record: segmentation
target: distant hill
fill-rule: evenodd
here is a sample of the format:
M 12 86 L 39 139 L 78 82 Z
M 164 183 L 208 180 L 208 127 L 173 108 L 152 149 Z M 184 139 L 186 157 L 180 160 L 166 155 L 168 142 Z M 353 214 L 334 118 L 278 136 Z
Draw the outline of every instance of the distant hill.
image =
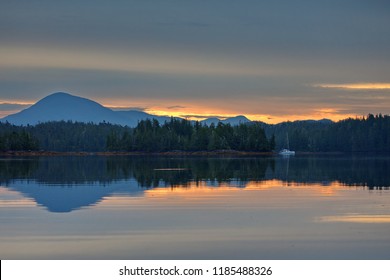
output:
M 222 121 L 222 123 L 226 124 L 228 123 L 232 125 L 237 125 L 246 123 L 251 122 L 249 119 L 244 116 L 241 115 L 239 116 L 228 118 Z
M 217 125 L 221 120 L 217 118 L 213 117 L 214 118 L 208 118 L 204 120 L 201 121 L 202 124 L 209 126 L 212 124 Z
M 247 123 L 252 121 L 250 120 L 244 116 L 237 116 L 235 117 L 234 117 L 223 119 L 222 120 L 218 118 L 209 118 L 202 121 L 201 122 L 202 124 L 209 125 L 213 124 L 216 125 L 220 122 L 224 124 L 237 125 Z
M 302 123 L 300 124 L 309 123 L 316 123 L 329 124 L 333 123 L 333 121 L 329 119 L 327 119 L 323 118 L 325 119 L 315 120 L 299 120 L 292 122 L 295 123 Z
M 8 122 L 15 125 L 35 125 L 39 123 L 43 123 L 53 121 L 70 121 L 88 123 L 108 123 L 131 127 L 135 127 L 139 121 L 149 119 L 156 119 L 161 123 L 170 120 L 170 117 L 153 115 L 140 111 L 135 110 L 121 111 L 115 111 L 104 106 L 94 101 L 62 92 L 56 92 L 40 100 L 33 105 L 19 112 L 0 119 L 1 122 Z M 229 123 L 232 125 L 236 125 L 240 123 L 251 122 L 243 115 L 223 120 L 215 119 L 202 121 L 209 126 L 212 122 L 216 124 L 220 121 L 223 123 Z

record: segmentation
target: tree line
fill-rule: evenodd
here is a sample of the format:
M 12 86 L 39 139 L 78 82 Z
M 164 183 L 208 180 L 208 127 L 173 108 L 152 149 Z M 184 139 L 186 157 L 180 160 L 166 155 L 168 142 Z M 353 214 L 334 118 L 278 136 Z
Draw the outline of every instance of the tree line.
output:
M 72 152 L 97 152 L 106 150 L 106 141 L 107 137 L 112 130 L 123 131 L 129 128 L 103 123 L 99 124 L 64 121 L 57 122 L 51 122 L 41 123 L 34 126 L 17 126 L 6 123 L 0 123 L 0 151 L 34 151 L 41 150 L 45 151 Z M 26 143 L 26 139 L 29 139 L 29 143 L 34 143 L 34 145 L 21 145 L 18 143 Z
M 265 130 L 267 135 L 274 135 L 276 139 L 276 144 L 275 146 L 277 150 L 286 147 L 286 135 L 288 134 L 290 146 L 292 150 L 308 152 L 385 152 L 390 153 L 390 116 L 380 114 L 376 115 L 370 114 L 361 118 L 348 118 L 337 122 L 325 121 L 306 121 L 286 122 L 275 125 L 262 124 Z
M 17 129 L 14 127 L 7 125 L 2 125 L 1 128 L 2 133 L 0 133 L 0 151 L 24 151 L 36 150 L 40 147 L 38 141 L 35 137 L 32 137 L 30 133 L 25 130 L 27 129 Z
M 369 115 L 365 117 L 345 119 L 337 122 L 325 121 L 306 121 L 286 122 L 274 125 L 270 125 L 259 122 L 252 122 L 233 126 L 229 124 L 218 123 L 209 126 L 196 122 L 173 118 L 161 125 L 157 120 L 141 120 L 136 127 L 132 128 L 106 123 L 95 124 L 66 121 L 42 123 L 34 126 L 17 126 L 6 123 L 0 123 L 0 151 L 32 151 L 36 150 L 65 152 L 69 151 L 76 152 L 132 151 L 149 152 L 160 152 L 177 150 L 184 151 L 205 151 L 226 150 L 249 151 L 277 151 L 286 147 L 286 137 L 288 133 L 291 150 L 309 152 L 390 152 L 390 116 L 386 115 Z
M 195 123 L 182 119 L 178 119 L 172 118 L 170 121 L 160 125 L 157 120 L 142 120 L 132 131 L 112 131 L 107 139 L 107 149 L 110 151 L 135 151 L 160 152 L 176 150 L 187 151 L 204 151 L 227 150 L 252 151 L 258 151 L 265 152 L 273 150 L 275 141 L 273 137 L 268 140 L 263 129 L 259 123 L 242 124 L 235 126 L 228 124 L 219 123 L 216 125 L 213 124 L 209 126 L 196 122 Z
M 257 123 L 235 126 L 220 123 L 216 125 L 207 126 L 200 123 L 172 118 L 168 123 L 160 124 L 156 119 L 140 121 L 136 127 L 132 128 L 106 123 L 95 124 L 66 121 L 42 123 L 34 126 L 17 126 L 6 123 L 0 123 L 0 151 L 33 151 L 37 150 L 67 152 L 91 152 L 120 151 L 129 152 L 133 151 L 146 152 L 160 152 L 176 150 L 187 151 L 237 150 L 244 151 L 270 151 L 274 149 L 274 138 L 267 139 L 263 128 Z

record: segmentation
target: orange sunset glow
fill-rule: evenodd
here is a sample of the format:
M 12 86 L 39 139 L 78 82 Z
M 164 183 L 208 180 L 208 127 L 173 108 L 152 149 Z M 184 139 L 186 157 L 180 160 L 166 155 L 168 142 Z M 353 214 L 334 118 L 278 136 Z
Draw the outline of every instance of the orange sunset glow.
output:
M 159 100 L 159 101 L 140 98 L 128 98 L 120 99 L 103 97 L 96 100 L 106 107 L 116 110 L 127 110 L 131 109 L 140 110 L 153 115 L 161 116 L 178 117 L 190 120 L 200 121 L 209 118 L 215 117 L 221 119 L 232 117 L 239 115 L 244 115 L 250 120 L 255 121 L 259 121 L 271 124 L 275 124 L 287 121 L 329 119 L 333 121 L 337 121 L 348 118 L 363 117 L 371 111 L 356 113 L 350 113 L 344 112 L 342 106 L 328 107 L 318 107 L 315 103 L 313 106 L 299 110 L 288 105 L 282 104 L 278 107 L 278 113 L 261 114 L 262 108 L 255 101 L 248 104 L 245 102 L 240 101 L 228 103 L 222 103 L 218 100 L 208 100 L 204 101 L 194 100 L 189 102 L 181 99 L 175 100 Z M 32 105 L 36 100 L 3 100 L 0 100 L 0 106 L 6 106 L 12 104 L 26 108 Z M 0 118 L 18 112 L 22 109 L 4 109 L 0 111 Z M 265 103 L 268 109 L 272 106 L 271 101 Z M 174 106 L 170 104 L 179 104 Z
M 234 103 L 222 104 L 217 100 L 208 100 L 207 102 L 195 100 L 191 102 L 180 100 L 161 100 L 157 106 L 156 101 L 140 99 L 141 100 L 111 100 L 104 98 L 100 98 L 101 102 L 107 107 L 117 110 L 126 110 L 129 108 L 145 108 L 144 111 L 153 115 L 178 117 L 198 121 L 213 117 L 222 119 L 232 117 L 239 115 L 244 115 L 249 119 L 253 121 L 259 121 L 271 124 L 275 124 L 287 121 L 305 120 L 309 119 L 312 120 L 329 119 L 335 121 L 358 116 L 364 116 L 364 114 L 360 115 L 349 113 L 343 113 L 342 108 L 322 108 L 318 107 L 308 108 L 298 111 L 286 105 L 282 105 L 277 109 L 286 111 L 286 113 L 270 114 L 261 114 L 257 103 L 247 104 L 243 104 L 238 107 L 234 105 L 240 104 L 240 100 Z M 170 104 L 180 104 L 176 106 L 170 106 Z

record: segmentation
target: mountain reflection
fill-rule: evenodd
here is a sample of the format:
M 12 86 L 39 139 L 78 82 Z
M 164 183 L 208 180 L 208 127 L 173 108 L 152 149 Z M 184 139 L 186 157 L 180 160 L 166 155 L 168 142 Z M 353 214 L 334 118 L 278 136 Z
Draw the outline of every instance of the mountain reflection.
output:
M 179 187 L 183 188 L 206 182 L 209 186 L 230 185 L 234 187 L 246 187 L 249 183 L 273 180 L 277 180 L 288 183 L 301 184 L 319 183 L 325 186 L 337 182 L 346 186 L 354 186 L 365 187 L 369 189 L 388 189 L 390 185 L 390 160 L 386 158 L 321 157 L 265 158 L 214 158 L 192 157 L 149 157 L 145 156 L 113 157 L 88 156 L 84 157 L 52 157 L 30 158 L 23 159 L 17 158 L 8 159 L 4 158 L 0 160 L 0 184 L 33 199 L 40 205 L 45 207 L 52 212 L 67 212 L 84 207 L 96 204 L 103 199 L 114 194 L 121 194 L 131 196 L 143 196 L 145 189 L 160 187 Z

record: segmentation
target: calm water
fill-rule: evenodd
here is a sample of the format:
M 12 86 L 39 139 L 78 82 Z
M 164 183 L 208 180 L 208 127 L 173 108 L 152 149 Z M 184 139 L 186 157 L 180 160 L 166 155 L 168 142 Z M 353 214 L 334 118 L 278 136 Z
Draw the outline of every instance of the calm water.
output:
M 390 157 L 338 157 L 244 158 L 178 158 L 156 157 L 89 157 L 0 158 L 0 259 L 390 259 Z

